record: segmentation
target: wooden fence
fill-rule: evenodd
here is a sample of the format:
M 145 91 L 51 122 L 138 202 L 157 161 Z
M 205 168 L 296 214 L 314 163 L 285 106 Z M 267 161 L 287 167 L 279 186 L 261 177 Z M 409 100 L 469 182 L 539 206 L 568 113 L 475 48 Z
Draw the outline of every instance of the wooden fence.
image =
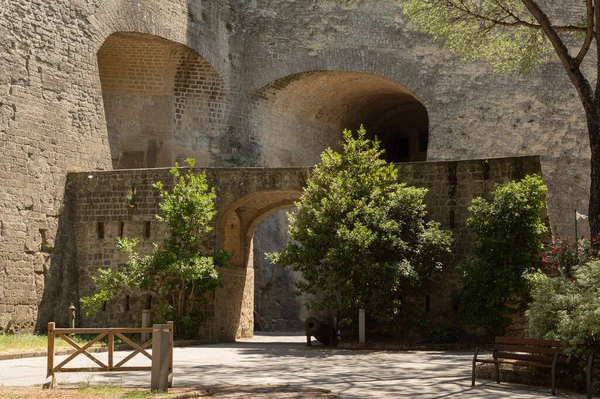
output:
M 56 387 L 56 379 L 55 374 L 61 372 L 113 372 L 136 371 L 151 371 L 152 383 L 152 390 L 165 390 L 172 385 L 173 367 L 173 321 L 163 325 L 155 325 L 151 328 L 56 328 L 54 322 L 48 323 L 48 344 L 47 379 L 51 379 L 45 385 L 51 388 Z M 55 341 L 57 337 L 62 339 L 75 348 L 75 352 L 55 366 Z M 108 363 L 106 364 L 90 353 L 88 349 L 107 336 Z M 115 364 L 114 359 L 114 342 L 115 336 L 132 348 L 133 352 Z M 79 355 L 83 355 L 95 363 L 98 367 L 65 367 Z M 152 361 L 151 366 L 126 366 L 125 364 L 139 353 Z M 70 338 L 68 334 L 96 334 L 96 336 L 84 345 L 80 346 Z M 133 333 L 152 333 L 150 340 L 138 345 L 125 335 Z M 148 353 L 147 348 L 153 348 L 152 354 Z M 166 377 L 166 387 L 163 381 Z

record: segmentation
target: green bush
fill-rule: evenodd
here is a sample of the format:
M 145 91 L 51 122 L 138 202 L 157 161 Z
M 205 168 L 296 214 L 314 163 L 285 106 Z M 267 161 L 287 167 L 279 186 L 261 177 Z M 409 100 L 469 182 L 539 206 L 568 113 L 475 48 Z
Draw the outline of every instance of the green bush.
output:
M 448 320 L 441 325 L 430 332 L 429 337 L 429 341 L 433 343 L 450 343 L 455 342 L 459 339 L 459 334 L 457 329 L 453 323 Z
M 546 339 L 555 339 L 565 342 L 568 346 L 566 350 L 568 354 L 575 357 L 583 365 L 587 359 L 589 354 L 600 352 L 600 260 L 593 260 L 586 264 L 574 266 L 571 278 L 563 276 L 551 277 L 539 271 L 530 277 L 532 299 L 526 314 L 528 318 L 528 334 L 532 337 Z
M 467 222 L 474 235 L 476 247 L 473 255 L 466 258 L 457 267 L 463 273 L 462 314 L 466 323 L 482 327 L 489 333 L 496 335 L 503 335 L 511 320 L 507 315 L 509 302 L 526 298 L 529 290 L 528 280 L 526 274 L 535 270 L 538 263 L 537 259 L 543 247 L 542 238 L 547 229 L 540 219 L 540 214 L 544 206 L 544 195 L 547 190 L 540 176 L 533 175 L 504 185 L 497 185 L 489 200 L 480 197 L 473 200 L 473 204 L 469 209 L 471 215 Z

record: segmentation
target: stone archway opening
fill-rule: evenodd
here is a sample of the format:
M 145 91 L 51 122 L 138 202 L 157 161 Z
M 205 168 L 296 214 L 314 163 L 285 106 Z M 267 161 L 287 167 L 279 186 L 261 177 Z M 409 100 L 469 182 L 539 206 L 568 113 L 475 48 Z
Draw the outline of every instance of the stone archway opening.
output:
M 426 161 L 427 155 L 429 124 L 427 110 L 419 98 L 407 88 L 383 76 L 357 72 L 327 71 L 315 71 L 288 76 L 271 83 L 255 93 L 259 109 L 260 118 L 255 121 L 255 127 L 263 146 L 263 163 L 269 166 L 311 166 L 318 162 L 321 152 L 328 147 L 336 148 L 342 129 L 347 128 L 355 131 L 363 124 L 370 138 L 378 137 L 388 162 Z
M 254 325 L 255 331 L 267 332 L 280 334 L 292 331 L 302 331 L 304 319 L 310 316 L 305 306 L 305 297 L 294 294 L 296 281 L 301 278 L 301 273 L 292 271 L 290 267 L 283 268 L 278 264 L 273 264 L 265 258 L 265 254 L 269 252 L 280 251 L 289 239 L 287 231 L 287 212 L 294 208 L 290 208 L 276 213 L 259 224 L 253 238 L 254 247 L 253 251 L 254 283 Z
M 224 129 L 225 91 L 223 81 L 215 69 L 195 51 L 187 46 L 148 34 L 118 32 L 110 35 L 99 49 L 97 56 L 113 169 L 168 167 L 176 162 L 183 163 L 187 157 L 196 158 L 196 166 L 212 166 L 212 139 L 218 137 Z
M 257 229 L 264 221 L 272 218 L 281 219 L 284 211 L 294 207 L 294 203 L 300 198 L 301 191 L 261 191 L 248 194 L 229 205 L 221 214 L 217 223 L 216 239 L 219 247 L 233 254 L 228 267 L 220 270 L 223 276 L 224 286 L 217 290 L 215 297 L 215 319 L 213 337 L 220 341 L 232 341 L 236 339 L 252 337 L 256 326 L 260 323 L 260 306 L 273 305 L 260 302 L 261 295 L 255 292 L 256 280 L 256 275 L 260 274 L 259 287 L 265 274 L 262 270 L 256 271 L 255 266 L 255 259 L 263 257 L 265 250 L 272 250 L 264 246 L 256 253 L 255 236 Z M 272 295 L 262 296 L 274 301 L 282 299 Z M 286 293 L 286 300 L 292 297 L 291 286 Z M 275 240 L 277 247 L 271 249 L 276 250 L 281 249 L 280 241 Z M 280 266 L 274 265 L 271 270 L 275 270 Z M 277 275 L 271 277 L 277 279 Z

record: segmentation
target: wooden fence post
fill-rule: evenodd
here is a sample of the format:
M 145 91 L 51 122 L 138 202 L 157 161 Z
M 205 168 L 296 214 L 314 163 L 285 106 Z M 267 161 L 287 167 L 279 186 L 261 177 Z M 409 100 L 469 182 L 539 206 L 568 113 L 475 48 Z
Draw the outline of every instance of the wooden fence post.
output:
M 152 347 L 152 359 L 151 382 L 151 389 L 153 392 L 160 391 L 168 391 L 168 381 L 170 358 L 169 360 L 170 348 L 169 341 L 170 337 L 169 330 L 170 326 L 167 324 L 153 324 Z
M 169 366 L 168 383 L 168 387 L 171 388 L 173 383 L 173 359 L 174 337 L 174 326 L 173 321 L 168 321 L 167 323 L 169 326 Z
M 108 365 L 109 371 L 112 371 L 112 369 L 114 365 L 114 334 L 112 330 L 113 329 L 109 329 L 108 338 Z
M 149 309 L 145 309 L 143 310 L 142 311 L 142 321 L 141 326 L 142 328 L 146 328 L 151 327 L 151 310 Z M 150 338 L 151 334 L 149 333 L 143 332 L 145 333 L 141 333 L 141 343 L 143 343 L 147 342 Z
M 54 388 L 56 384 L 56 381 L 54 373 L 54 366 L 55 340 L 55 336 L 54 332 L 55 328 L 55 322 L 48 322 L 48 334 L 47 363 L 47 375 L 46 379 L 51 377 L 50 381 L 46 383 L 50 388 Z

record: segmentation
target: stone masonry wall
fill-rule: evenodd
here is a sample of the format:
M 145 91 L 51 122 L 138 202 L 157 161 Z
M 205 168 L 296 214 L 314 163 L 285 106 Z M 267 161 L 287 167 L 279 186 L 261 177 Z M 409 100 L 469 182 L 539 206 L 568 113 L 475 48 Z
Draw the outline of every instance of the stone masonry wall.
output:
M 72 206 L 68 209 L 72 216 L 69 228 L 73 234 L 77 250 L 73 260 L 78 272 L 78 296 L 88 296 L 94 293 L 95 286 L 92 277 L 99 268 L 116 267 L 127 259 L 115 247 L 117 237 L 139 238 L 138 248 L 141 254 L 149 253 L 155 242 L 160 242 L 167 232 L 164 226 L 158 223 L 155 218 L 160 200 L 158 193 L 152 186 L 154 182 L 163 181 L 167 190 L 173 182 L 167 168 L 113 171 L 94 171 L 69 175 L 67 186 L 67 198 Z M 214 316 L 199 329 L 201 337 L 209 340 L 226 341 L 243 336 L 251 336 L 253 327 L 253 300 L 254 272 L 251 264 L 244 263 L 244 247 L 240 246 L 241 232 L 238 228 L 236 237 L 227 237 L 228 231 L 217 228 L 217 221 L 233 209 L 243 216 L 245 211 L 230 207 L 249 195 L 256 200 L 243 202 L 244 208 L 262 210 L 267 201 L 261 191 L 266 190 L 270 193 L 287 192 L 291 188 L 299 191 L 306 175 L 306 169 L 282 169 L 278 170 L 213 168 L 206 170 L 209 184 L 214 187 L 218 198 L 216 204 L 219 214 L 215 221 L 215 228 L 204 244 L 203 250 L 210 254 L 217 245 L 235 254 L 227 268 L 221 270 L 223 277 L 223 287 L 218 290 L 207 308 Z M 78 320 L 79 326 L 139 326 L 141 321 L 141 310 L 148 307 L 148 294 L 124 290 L 118 297 L 108 301 L 101 311 L 91 316 L 84 315 L 76 297 L 74 301 L 81 316 Z M 130 201 L 131 192 L 135 192 L 135 202 Z M 157 298 L 153 298 L 152 304 L 158 304 Z M 234 246 L 226 245 L 230 239 Z M 251 236 L 247 247 L 251 248 Z
M 110 147 L 98 66 L 97 53 L 106 39 L 115 32 L 135 32 L 160 37 L 186 46 L 199 54 L 223 76 L 229 76 L 232 62 L 230 58 L 232 10 L 226 2 L 218 0 L 200 3 L 177 0 L 136 2 L 128 0 L 99 1 L 59 0 L 51 2 L 0 0 L 0 150 L 3 155 L 0 166 L 0 332 L 43 330 L 49 320 L 66 325 L 68 304 L 77 299 L 77 272 L 71 268 L 73 240 L 68 229 L 60 229 L 68 220 L 64 196 L 67 171 L 106 169 L 112 168 Z M 214 158 L 226 158 L 231 156 L 223 149 Z M 219 140 L 236 141 L 221 133 Z M 242 150 L 236 154 L 238 160 L 243 160 Z
M 144 0 L 67 0 L 45 1 L 0 0 L 0 214 L 0 331 L 41 331 L 49 320 L 65 325 L 69 303 L 77 299 L 77 268 L 73 266 L 75 239 L 69 229 L 71 205 L 64 196 L 67 172 L 109 170 L 115 167 L 165 166 L 188 155 L 197 158 L 197 166 L 312 166 L 325 146 L 335 146 L 341 127 L 354 127 L 361 122 L 388 120 L 402 121 L 389 116 L 406 106 L 406 100 L 423 107 L 417 116 L 428 131 L 427 160 L 442 160 L 539 155 L 549 189 L 548 207 L 552 228 L 559 232 L 570 233 L 572 209 L 586 210 L 589 181 L 589 152 L 583 113 L 575 92 L 557 61 L 547 62 L 527 78 L 495 74 L 483 63 L 463 64 L 432 40 L 430 36 L 415 32 L 393 0 L 362 2 L 361 6 L 343 6 L 336 0 Z M 163 72 L 159 78 L 134 48 L 115 46 L 109 60 L 120 60 L 112 66 L 103 53 L 118 38 L 136 39 L 134 46 L 156 49 Z M 127 82 L 111 81 L 111 73 L 126 71 L 129 66 L 135 70 L 133 81 L 148 83 L 147 76 L 162 81 L 161 89 L 126 93 Z M 583 3 L 548 1 L 553 19 L 580 13 Z M 208 89 L 191 93 L 199 80 L 210 82 Z M 263 89 L 278 88 L 265 100 Z
M 267 206 L 265 192 L 272 198 L 292 190 L 299 192 L 304 187 L 305 169 L 226 169 L 212 168 L 206 170 L 209 183 L 216 187 L 218 216 L 215 221 L 215 229 L 204 245 L 208 252 L 216 247 L 224 248 L 243 254 L 223 270 L 223 287 L 218 290 L 209 308 L 214 314 L 200 329 L 201 337 L 211 341 L 228 341 L 252 335 L 255 280 L 252 249 L 253 234 L 246 235 L 241 232 L 249 227 L 248 220 L 259 220 L 278 206 L 282 201 L 273 201 L 274 207 Z M 166 234 L 164 228 L 153 221 L 160 198 L 150 184 L 158 180 L 168 183 L 170 179 L 166 169 L 135 170 L 107 172 L 89 172 L 69 175 L 68 188 L 77 251 L 76 260 L 79 271 L 78 291 L 81 296 L 93 294 L 94 286 L 91 278 L 98 268 L 115 267 L 124 260 L 114 246 L 117 236 L 140 237 L 140 251 L 146 252 Z M 444 270 L 423 287 L 403 291 L 403 300 L 419 311 L 420 317 L 435 325 L 447 320 L 458 322 L 458 313 L 451 296 L 460 286 L 460 278 L 453 267 L 472 249 L 472 239 L 466 224 L 468 209 L 473 198 L 486 195 L 497 184 L 524 177 L 527 173 L 541 173 L 539 157 L 514 158 L 450 162 L 406 163 L 398 164 L 400 180 L 429 190 L 426 200 L 429 218 L 440 222 L 443 228 L 452 230 L 454 237 L 453 252 L 444 259 Z M 78 321 L 81 326 L 134 326 L 140 324 L 141 312 L 147 305 L 147 295 L 124 291 L 116 298 L 107 302 L 105 309 L 92 317 L 82 316 Z M 412 333 L 406 324 L 388 327 L 386 332 L 397 336 Z M 229 223 L 228 213 L 232 210 L 239 216 L 239 226 L 231 225 L 237 236 L 228 235 Z M 291 322 L 307 315 L 298 308 L 297 315 L 288 315 L 284 327 L 298 327 Z M 136 198 L 134 205 L 126 198 L 135 186 Z M 284 293 L 283 297 L 267 296 L 270 300 L 287 300 Z M 430 299 L 428 311 L 424 308 L 427 295 Z M 244 252 L 244 247 L 250 248 L 249 254 Z M 264 324 L 274 321 L 260 319 Z

